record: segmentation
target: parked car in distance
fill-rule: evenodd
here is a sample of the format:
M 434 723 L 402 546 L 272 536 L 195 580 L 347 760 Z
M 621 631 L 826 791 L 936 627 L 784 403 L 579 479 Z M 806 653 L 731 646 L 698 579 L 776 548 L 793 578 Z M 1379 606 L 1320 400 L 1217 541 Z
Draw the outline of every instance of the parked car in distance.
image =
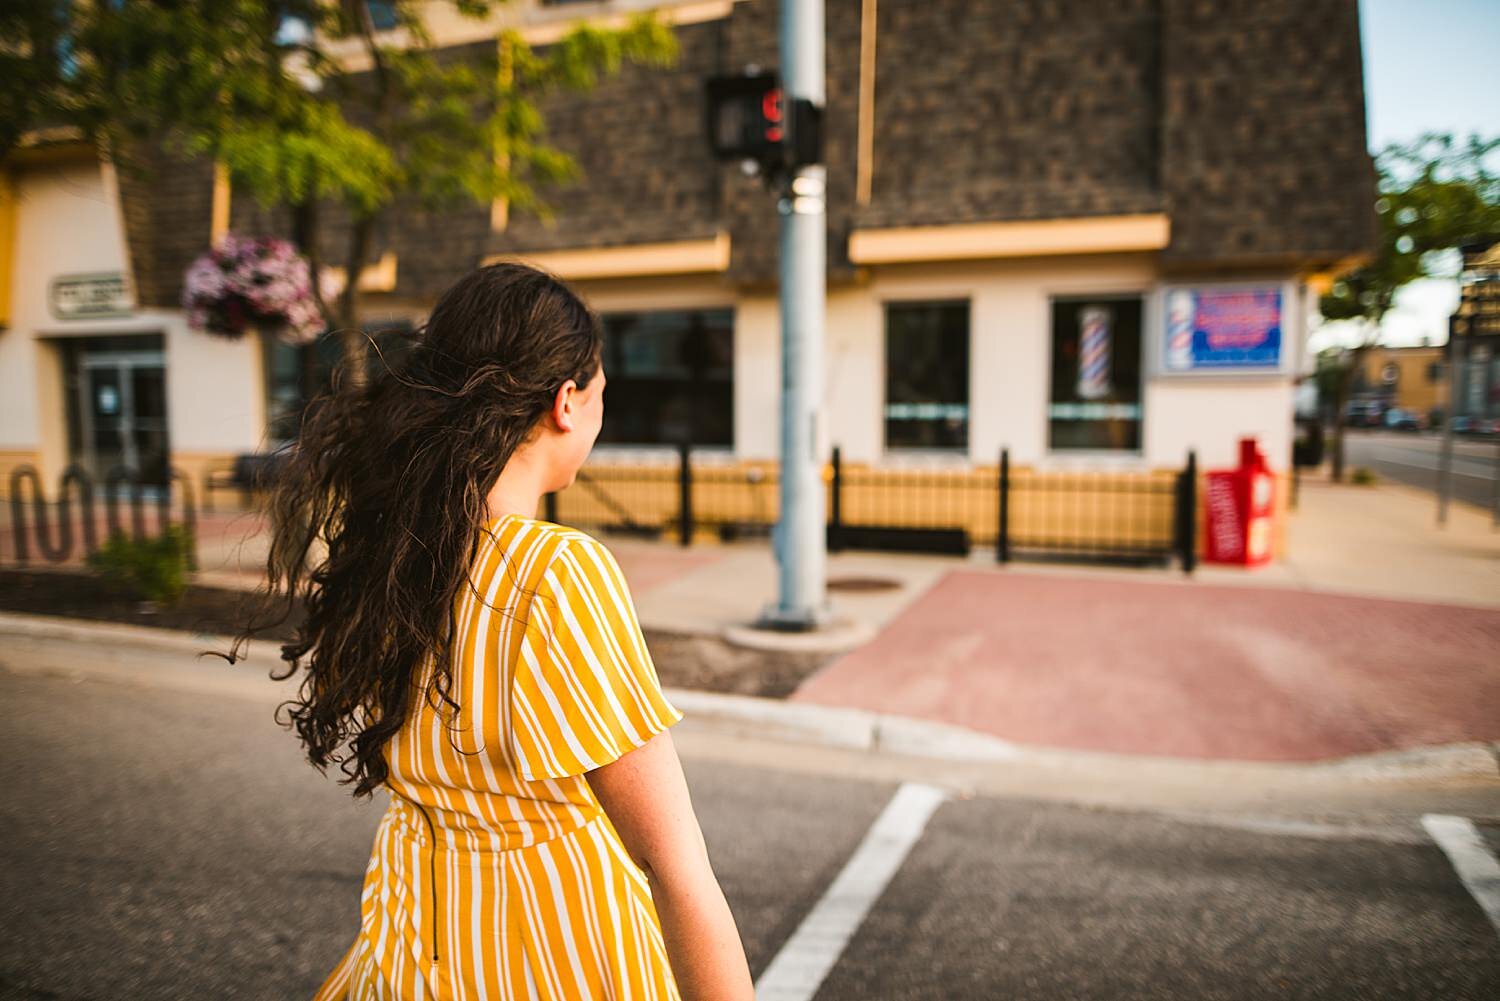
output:
M 1345 415 L 1345 425 L 1351 427 L 1380 427 L 1383 409 L 1380 401 L 1354 401 L 1346 404 Z
M 1397 407 L 1392 407 L 1386 411 L 1383 419 L 1386 429 L 1421 431 L 1426 425 L 1425 418 L 1413 411 Z

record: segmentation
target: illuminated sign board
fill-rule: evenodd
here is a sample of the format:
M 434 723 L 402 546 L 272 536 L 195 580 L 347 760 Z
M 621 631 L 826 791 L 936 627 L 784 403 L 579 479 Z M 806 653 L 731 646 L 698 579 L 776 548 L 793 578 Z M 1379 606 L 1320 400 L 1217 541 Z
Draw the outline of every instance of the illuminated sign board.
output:
M 1163 292 L 1162 341 L 1162 371 L 1167 374 L 1200 372 L 1271 373 L 1283 371 L 1284 356 L 1285 295 L 1281 284 L 1230 286 L 1169 286 Z

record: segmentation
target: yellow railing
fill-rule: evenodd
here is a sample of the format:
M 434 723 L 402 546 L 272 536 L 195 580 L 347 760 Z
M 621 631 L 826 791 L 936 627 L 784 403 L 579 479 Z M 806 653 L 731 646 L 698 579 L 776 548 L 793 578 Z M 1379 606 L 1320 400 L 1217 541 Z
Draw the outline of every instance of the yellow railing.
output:
M 1078 541 L 1084 548 L 1109 542 L 1134 547 L 1171 545 L 1177 469 L 1157 469 L 1144 472 L 1038 470 L 1012 466 L 1009 523 L 1014 544 Z M 963 529 L 973 545 L 995 545 L 999 529 L 999 473 L 995 464 L 952 470 L 882 468 L 845 461 L 841 465 L 840 519 L 844 524 L 877 527 Z M 557 521 L 588 526 L 632 524 L 675 532 L 678 525 L 681 483 L 678 463 L 610 463 L 585 465 L 574 484 L 556 495 Z M 691 503 L 694 525 L 703 528 L 727 524 L 773 524 L 779 516 L 778 466 L 773 462 L 691 465 Z M 833 466 L 824 464 L 825 510 L 832 516 Z

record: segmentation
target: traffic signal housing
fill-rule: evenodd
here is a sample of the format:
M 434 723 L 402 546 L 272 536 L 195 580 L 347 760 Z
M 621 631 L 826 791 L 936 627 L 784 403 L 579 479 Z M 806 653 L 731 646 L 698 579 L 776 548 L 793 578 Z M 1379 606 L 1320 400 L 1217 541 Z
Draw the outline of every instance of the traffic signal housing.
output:
M 751 72 L 737 75 L 710 77 L 706 83 L 707 132 L 713 154 L 719 160 L 751 160 L 770 177 L 821 161 L 821 108 L 804 99 L 788 103 L 775 72 Z

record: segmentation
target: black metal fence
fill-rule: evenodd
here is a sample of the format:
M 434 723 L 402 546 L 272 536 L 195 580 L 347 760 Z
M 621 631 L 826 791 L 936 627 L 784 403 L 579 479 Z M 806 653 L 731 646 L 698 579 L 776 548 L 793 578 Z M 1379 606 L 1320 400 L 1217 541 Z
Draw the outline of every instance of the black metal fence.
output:
M 23 566 L 31 563 L 31 544 L 33 539 L 43 559 L 57 564 L 72 559 L 75 547 L 75 521 L 72 510 L 72 494 L 77 494 L 84 556 L 92 555 L 101 548 L 96 527 L 94 478 L 83 467 L 73 463 L 62 471 L 55 505 L 46 502 L 41 477 L 34 465 L 22 464 L 12 470 L 9 479 L 10 525 L 15 561 Z M 128 492 L 132 538 L 141 542 L 147 538 L 145 487 L 158 485 L 144 481 L 139 471 L 116 465 L 105 474 L 102 492 L 105 510 L 106 538 L 125 531 L 120 518 L 120 494 Z M 158 536 L 171 524 L 172 483 L 176 482 L 180 488 L 182 521 L 193 544 L 187 555 L 189 570 L 197 570 L 197 521 L 191 481 L 182 471 L 173 466 L 157 498 L 156 532 Z M 23 495 L 25 485 L 30 484 L 32 518 L 28 521 L 27 506 Z
M 836 446 L 824 474 L 828 550 L 889 550 L 967 555 L 979 546 L 994 546 L 997 560 L 1042 559 L 1143 564 L 1177 562 L 1189 573 L 1196 565 L 1197 465 L 1191 452 L 1184 468 L 1146 471 L 1055 471 L 1013 468 L 1006 449 L 994 468 L 934 469 L 873 468 L 846 464 Z M 600 464 L 581 470 L 574 485 L 560 495 L 546 495 L 545 517 L 551 521 L 654 538 L 674 536 L 686 547 L 700 531 L 725 539 L 768 534 L 778 515 L 779 477 L 775 465 L 701 462 L 683 445 L 674 464 Z
M 1066 471 L 1014 468 L 1006 448 L 995 467 L 904 469 L 845 464 L 837 446 L 823 474 L 828 550 L 887 550 L 969 555 L 974 549 L 992 545 L 998 562 L 1037 559 L 1143 564 L 1176 562 L 1188 573 L 1196 566 L 1198 464 L 1192 452 L 1182 470 L 1120 471 Z M 779 476 L 776 464 L 697 456 L 683 444 L 675 462 L 599 463 L 580 470 L 573 486 L 544 498 L 546 520 L 649 538 L 674 537 L 686 547 L 702 532 L 725 540 L 768 535 L 779 516 Z M 95 553 L 94 485 L 87 472 L 75 464 L 63 472 L 56 507 L 50 514 L 34 466 L 18 466 L 10 476 L 11 528 L 17 562 L 28 563 L 33 534 L 44 557 L 57 563 L 71 558 L 75 539 L 70 493 L 79 495 L 85 553 Z M 105 478 L 108 532 L 120 531 L 119 494 L 128 485 L 134 538 L 147 537 L 143 485 L 135 472 L 116 466 Z M 179 484 L 184 522 L 196 541 L 195 509 L 190 481 L 175 467 L 157 501 L 157 532 L 171 523 L 171 482 Z M 31 483 L 35 524 L 28 524 L 22 486 Z
M 1136 564 L 1169 563 L 1175 557 L 1187 573 L 1196 565 L 1196 455 L 1190 451 L 1185 468 L 1179 471 L 1033 471 L 1013 475 L 1008 450 L 1001 451 L 999 486 L 1000 507 L 997 558 L 1002 562 L 1024 557 Z

